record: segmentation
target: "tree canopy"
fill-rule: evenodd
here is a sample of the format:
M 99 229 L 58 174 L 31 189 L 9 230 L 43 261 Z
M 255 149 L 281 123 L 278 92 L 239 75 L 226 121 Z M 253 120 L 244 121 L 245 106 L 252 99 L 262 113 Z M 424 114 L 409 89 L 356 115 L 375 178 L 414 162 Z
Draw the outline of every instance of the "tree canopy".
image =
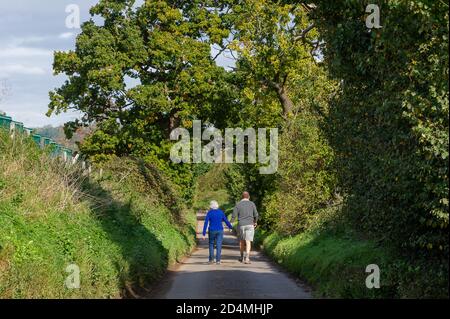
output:
M 191 128 L 194 119 L 221 129 L 228 127 L 279 127 L 282 133 L 280 148 L 280 171 L 273 176 L 258 176 L 255 165 L 236 166 L 228 172 L 232 194 L 244 187 L 252 191 L 267 217 L 267 228 L 293 234 L 308 228 L 310 220 L 320 215 L 330 205 L 339 204 L 341 216 L 355 229 L 405 252 L 441 259 L 448 256 L 448 7 L 443 1 L 417 0 L 379 1 L 381 28 L 368 28 L 365 22 L 367 1 L 338 1 L 318 0 L 311 4 L 295 1 L 245 0 L 146 1 L 137 7 L 134 1 L 101 0 L 90 11 L 104 20 L 100 25 L 91 20 L 84 23 L 74 51 L 55 53 L 54 72 L 69 77 L 65 84 L 51 92 L 50 114 L 75 109 L 83 113 L 83 119 L 65 125 L 69 136 L 78 126 L 96 123 L 98 129 L 82 144 L 82 151 L 98 161 L 106 159 L 110 154 L 139 156 L 177 173 L 172 176 L 177 182 L 188 184 L 192 175 L 192 167 L 169 162 L 170 131 L 177 126 Z M 235 64 L 230 70 L 218 65 L 215 59 L 225 52 L 234 57 Z
M 217 94 L 227 89 L 226 74 L 223 68 L 217 66 L 211 55 L 210 45 L 214 42 L 219 42 L 229 34 L 229 30 L 221 27 L 221 8 L 210 9 L 206 1 L 146 1 L 142 6 L 134 8 L 134 1 L 112 1 L 102 0 L 91 9 L 91 14 L 100 16 L 104 20 L 103 25 L 96 25 L 92 19 L 82 25 L 82 33 L 78 36 L 75 51 L 55 53 L 54 68 L 55 74 L 64 73 L 69 77 L 64 85 L 50 93 L 51 100 L 49 114 L 75 109 L 83 113 L 82 120 L 66 124 L 66 130 L 69 135 L 78 126 L 96 122 L 102 130 L 95 138 L 101 142 L 105 142 L 103 134 L 109 135 L 107 144 L 118 154 L 135 153 L 141 154 L 155 151 L 151 144 L 160 146 L 173 128 L 181 124 L 188 127 L 190 122 L 195 118 L 207 120 L 214 106 L 221 104 L 223 95 Z

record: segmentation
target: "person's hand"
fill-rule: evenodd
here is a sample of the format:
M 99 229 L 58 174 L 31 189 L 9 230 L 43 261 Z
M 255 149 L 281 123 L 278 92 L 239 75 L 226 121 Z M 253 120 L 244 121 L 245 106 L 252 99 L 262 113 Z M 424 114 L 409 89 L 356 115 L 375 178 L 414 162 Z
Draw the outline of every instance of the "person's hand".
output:
M 204 235 L 202 235 L 202 240 L 205 240 L 206 238 L 206 236 Z
M 258 224 L 256 223 L 254 223 L 254 228 L 256 228 Z

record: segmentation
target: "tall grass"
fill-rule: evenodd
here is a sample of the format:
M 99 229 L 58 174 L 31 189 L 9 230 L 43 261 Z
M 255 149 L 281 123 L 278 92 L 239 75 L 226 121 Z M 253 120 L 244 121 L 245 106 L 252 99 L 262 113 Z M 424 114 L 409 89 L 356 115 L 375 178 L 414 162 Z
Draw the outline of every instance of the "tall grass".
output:
M 48 152 L 39 150 L 30 139 L 22 137 L 10 138 L 0 129 L 0 298 L 109 298 L 130 297 L 146 292 L 137 288 L 144 288 L 162 276 L 168 265 L 190 251 L 194 245 L 194 218 L 180 202 L 176 205 L 161 194 L 171 186 L 168 182 L 163 185 L 164 177 L 152 178 L 158 172 L 144 167 L 134 160 L 118 159 L 106 166 L 102 177 L 87 176 L 76 166 L 67 166 L 56 158 L 52 158 Z M 76 264 L 80 269 L 80 289 L 68 289 L 64 283 L 69 273 L 65 271 L 69 264 Z

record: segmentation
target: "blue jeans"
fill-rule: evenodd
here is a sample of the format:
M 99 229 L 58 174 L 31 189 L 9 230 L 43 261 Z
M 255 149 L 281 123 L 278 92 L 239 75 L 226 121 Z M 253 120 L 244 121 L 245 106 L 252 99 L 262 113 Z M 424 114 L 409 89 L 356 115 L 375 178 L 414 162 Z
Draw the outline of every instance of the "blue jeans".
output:
M 214 261 L 214 243 L 216 243 L 216 251 L 217 249 L 216 258 L 216 262 L 220 262 L 221 258 L 221 253 L 223 237 L 224 233 L 223 230 L 221 231 L 209 231 L 209 261 Z

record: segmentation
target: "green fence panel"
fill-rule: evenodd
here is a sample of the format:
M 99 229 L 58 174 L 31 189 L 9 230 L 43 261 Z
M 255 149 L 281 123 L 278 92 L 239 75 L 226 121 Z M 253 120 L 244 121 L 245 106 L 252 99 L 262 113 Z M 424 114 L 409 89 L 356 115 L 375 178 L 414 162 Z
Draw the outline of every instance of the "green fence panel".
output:
M 50 145 L 52 151 L 52 155 L 55 156 L 59 156 L 61 154 L 62 150 L 62 146 L 53 141 L 51 141 L 49 145 Z
M 57 155 L 62 155 L 63 151 L 63 146 L 59 144 L 57 144 L 57 148 L 56 149 Z
M 64 146 L 57 143 L 50 138 L 42 136 L 39 134 L 33 134 L 34 130 L 30 128 L 24 126 L 22 122 L 13 121 L 11 117 L 4 115 L 0 115 L 0 129 L 3 128 L 9 131 L 9 130 L 13 129 L 14 131 L 22 134 L 25 133 L 32 138 L 32 139 L 39 147 L 46 146 L 50 147 L 52 152 L 52 156 L 65 156 L 68 160 L 73 158 L 74 151 Z
M 24 132 L 28 135 L 32 135 L 33 131 L 33 129 L 26 127 L 24 127 Z
M 41 135 L 37 134 L 33 134 L 32 137 L 33 141 L 39 146 L 41 146 Z
M 0 115 L 0 127 L 8 130 L 10 129 L 11 121 L 12 123 L 12 118 L 8 116 L 6 116 Z
M 46 137 L 44 137 L 43 140 L 43 145 L 45 146 L 49 146 L 52 140 L 50 138 Z
M 24 124 L 20 122 L 13 121 L 14 126 L 14 130 L 17 132 L 22 133 L 24 132 Z

